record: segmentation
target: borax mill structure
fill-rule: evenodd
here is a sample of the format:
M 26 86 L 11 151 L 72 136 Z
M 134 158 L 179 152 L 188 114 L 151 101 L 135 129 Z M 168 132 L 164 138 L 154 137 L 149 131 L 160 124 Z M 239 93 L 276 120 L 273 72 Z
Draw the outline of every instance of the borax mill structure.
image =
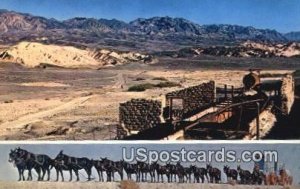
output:
M 165 94 L 163 103 L 157 100 L 139 99 L 134 99 L 120 104 L 119 111 L 119 124 L 117 128 L 117 139 L 151 140 L 166 139 L 172 140 L 179 139 L 258 139 L 266 137 L 278 119 L 283 116 L 287 116 L 290 112 L 294 101 L 294 80 L 292 74 L 285 74 L 278 77 L 262 77 L 259 70 L 256 69 L 245 75 L 242 80 L 243 87 L 236 88 L 233 86 L 225 85 L 222 87 L 216 87 L 215 81 L 211 81 Z

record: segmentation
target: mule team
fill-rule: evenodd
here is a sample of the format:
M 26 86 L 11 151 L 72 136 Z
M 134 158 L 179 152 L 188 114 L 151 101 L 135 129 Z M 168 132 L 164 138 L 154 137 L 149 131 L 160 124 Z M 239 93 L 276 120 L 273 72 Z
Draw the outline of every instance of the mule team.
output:
M 56 181 L 58 181 L 60 176 L 63 182 L 64 180 L 63 171 L 69 171 L 70 176 L 69 181 L 72 181 L 72 172 L 74 172 L 76 176 L 76 180 L 79 181 L 79 170 L 84 170 L 87 174 L 87 180 L 91 180 L 93 166 L 96 170 L 100 181 L 104 182 L 104 173 L 106 173 L 106 181 L 108 182 L 115 181 L 115 173 L 117 173 L 122 181 L 124 178 L 123 172 L 125 171 L 128 180 L 132 180 L 134 174 L 137 182 L 146 182 L 149 174 L 152 182 L 164 182 L 164 178 L 167 178 L 166 182 L 189 182 L 204 183 L 205 179 L 212 183 L 220 183 L 221 179 L 221 171 L 217 168 L 213 167 L 209 164 L 204 168 L 193 165 L 186 167 L 182 166 L 179 162 L 175 164 L 168 163 L 164 165 L 156 162 L 149 164 L 144 162 L 130 163 L 123 161 L 113 161 L 106 158 L 100 158 L 100 160 L 91 160 L 85 157 L 79 158 L 67 155 L 60 151 L 58 155 L 53 159 L 47 155 L 41 154 L 35 154 L 21 148 L 17 148 L 9 152 L 9 162 L 12 162 L 17 167 L 19 175 L 19 180 L 25 180 L 24 171 L 27 170 L 28 174 L 27 180 L 32 180 L 32 170 L 35 170 L 39 181 L 45 180 L 50 181 L 50 170 L 55 167 L 56 173 Z M 228 166 L 224 166 L 223 170 L 226 175 L 228 180 L 232 180 L 237 181 L 239 175 L 241 184 L 276 184 L 287 185 L 292 183 L 292 177 L 287 175 L 284 169 L 280 170 L 280 176 L 276 176 L 277 182 L 275 182 L 272 176 L 272 182 L 270 182 L 270 175 L 266 175 L 261 171 L 260 171 L 258 166 L 255 166 L 252 173 L 248 170 L 244 170 L 238 165 L 237 170 L 232 169 Z

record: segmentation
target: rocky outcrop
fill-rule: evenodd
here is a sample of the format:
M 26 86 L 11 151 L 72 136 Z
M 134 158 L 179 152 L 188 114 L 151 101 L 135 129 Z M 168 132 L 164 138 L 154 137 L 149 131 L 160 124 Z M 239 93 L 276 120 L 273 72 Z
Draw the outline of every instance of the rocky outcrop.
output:
M 145 63 L 151 62 L 152 58 L 150 55 L 146 55 L 138 53 L 132 52 L 119 52 L 111 50 L 103 49 L 99 49 L 101 50 L 96 50 L 90 51 L 89 55 L 93 57 L 96 60 L 100 61 L 104 61 L 106 63 L 103 65 L 108 65 L 123 64 L 128 62 L 132 62 L 141 61 Z
M 286 75 L 282 80 L 281 91 L 280 89 L 281 97 L 281 101 L 282 103 L 281 108 L 283 112 L 283 114 L 287 115 L 289 114 L 294 103 L 294 95 L 295 97 L 294 91 L 295 93 L 294 79 L 292 75 Z
M 272 106 L 270 106 L 268 107 L 260 113 L 259 118 L 259 138 L 262 138 L 266 136 L 271 130 L 274 126 L 277 121 L 276 116 L 272 113 L 271 108 L 272 110 Z M 252 140 L 256 139 L 257 131 L 257 121 L 255 117 L 250 123 L 249 126 L 249 134 L 244 137 L 244 139 L 251 140 Z
M 260 57 L 264 58 L 273 57 L 293 57 L 300 56 L 300 43 L 294 43 L 296 42 L 283 44 L 260 43 L 248 41 L 236 46 L 212 46 L 208 47 L 190 48 L 181 49 L 181 50 L 168 53 L 168 56 L 179 57 L 183 57 L 207 55 L 215 56 L 234 57 Z
M 254 50 L 263 52 L 265 55 L 282 57 L 286 57 L 299 56 L 300 54 L 300 43 L 295 43 L 295 42 L 283 44 L 271 44 L 257 43 L 248 41 L 248 42 L 243 43 L 242 46 L 245 47 L 250 50 Z

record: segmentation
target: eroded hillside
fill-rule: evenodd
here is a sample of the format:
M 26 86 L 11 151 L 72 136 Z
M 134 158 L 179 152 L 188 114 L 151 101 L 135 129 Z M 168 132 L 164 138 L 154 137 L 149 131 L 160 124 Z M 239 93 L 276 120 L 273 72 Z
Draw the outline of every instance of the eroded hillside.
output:
M 165 55 L 175 57 L 197 57 L 203 55 L 215 56 L 234 57 L 257 57 L 261 58 L 282 57 L 298 57 L 300 54 L 300 43 L 292 42 L 294 43 L 279 43 L 275 44 L 271 43 L 259 43 L 251 41 L 248 41 L 235 46 L 217 46 L 201 47 L 185 48 L 178 51 L 168 52 L 160 52 L 160 55 Z
M 117 51 L 106 49 L 81 49 L 74 47 L 70 46 L 48 45 L 43 44 L 34 42 L 22 42 L 18 44 L 9 48 L 0 50 L 0 60 L 4 62 L 15 62 L 23 65 L 30 68 L 40 66 L 45 66 L 49 65 L 54 66 L 70 68 L 87 67 L 102 68 L 100 67 L 121 64 L 125 64 L 131 62 L 135 62 L 139 61 L 144 62 L 151 62 L 151 56 L 138 53 L 134 52 L 125 52 Z

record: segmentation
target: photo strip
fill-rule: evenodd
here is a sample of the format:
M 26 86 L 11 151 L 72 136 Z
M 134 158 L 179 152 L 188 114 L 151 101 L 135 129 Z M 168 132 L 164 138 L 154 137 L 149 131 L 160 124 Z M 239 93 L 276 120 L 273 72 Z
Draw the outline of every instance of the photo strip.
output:
M 0 159 L 3 163 L 0 175 L 1 188 L 7 189 L 23 186 L 27 188 L 35 186 L 39 188 L 76 188 L 147 188 L 151 187 L 158 188 L 179 188 L 178 183 L 187 188 L 222 188 L 230 186 L 236 186 L 236 188 L 251 188 L 255 187 L 264 188 L 279 188 L 283 186 L 289 186 L 289 188 L 296 188 L 300 181 L 300 168 L 298 164 L 300 149 L 299 142 L 267 143 L 260 143 L 223 142 L 225 143 L 211 142 L 170 142 L 163 145 L 159 142 L 146 142 L 142 143 L 132 142 L 96 142 L 87 144 L 83 142 L 60 143 L 54 142 L 37 142 L 19 143 L 0 143 L 1 154 Z M 18 180 L 21 182 L 13 182 Z
M 233 188 L 240 189 L 300 189 L 300 139 L 300 24 L 300 0 L 113 0 L 1 0 L 0 9 L 0 189 L 30 189 L 34 187 L 41 189 L 189 189 L 197 188 L 205 189 Z

